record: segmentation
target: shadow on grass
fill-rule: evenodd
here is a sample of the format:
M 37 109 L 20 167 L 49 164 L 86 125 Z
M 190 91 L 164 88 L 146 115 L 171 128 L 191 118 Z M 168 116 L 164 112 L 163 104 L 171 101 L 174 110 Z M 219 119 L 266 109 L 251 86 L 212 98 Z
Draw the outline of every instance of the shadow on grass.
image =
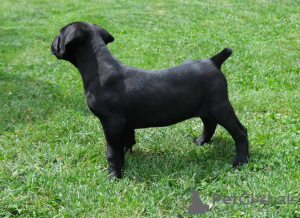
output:
M 71 95 L 66 95 L 57 87 L 50 83 L 28 76 L 20 74 L 9 75 L 8 73 L 0 72 L 0 97 L 1 101 L 0 114 L 0 134 L 9 131 L 14 131 L 19 124 L 29 123 L 51 119 L 51 116 L 63 110 L 70 109 L 79 110 L 85 113 L 88 113 L 85 103 L 82 99 L 75 98 Z
M 236 152 L 234 141 L 228 137 L 214 137 L 211 142 L 202 146 L 197 146 L 194 144 L 190 143 L 191 147 L 184 152 L 173 152 L 149 151 L 139 148 L 133 148 L 133 153 L 126 154 L 126 159 L 125 176 L 131 179 L 136 179 L 139 181 L 144 182 L 158 180 L 162 177 L 172 177 L 179 179 L 188 176 L 195 176 L 196 180 L 201 180 L 205 178 L 209 175 L 213 176 L 214 173 L 224 169 L 225 164 L 231 165 L 235 158 Z

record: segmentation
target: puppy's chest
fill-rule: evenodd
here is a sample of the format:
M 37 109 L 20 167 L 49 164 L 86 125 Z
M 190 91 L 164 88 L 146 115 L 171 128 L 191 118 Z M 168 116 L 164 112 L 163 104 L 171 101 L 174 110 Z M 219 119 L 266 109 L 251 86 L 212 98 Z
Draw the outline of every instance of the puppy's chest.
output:
M 85 94 L 87 102 L 88 107 L 91 109 L 97 107 L 97 103 L 98 105 L 100 102 L 99 96 L 100 97 L 102 92 L 101 91 L 99 83 L 97 80 L 94 81 L 84 85 Z
M 97 116 L 101 116 L 106 114 L 108 110 L 112 110 L 111 111 L 115 110 L 115 108 L 119 108 L 119 105 L 120 101 L 116 96 L 111 94 L 108 92 L 95 92 L 87 91 L 85 92 L 88 108 Z
M 95 94 L 90 92 L 91 91 L 87 91 L 85 94 L 87 102 L 88 107 L 91 109 L 95 107 L 96 107 L 97 101 Z

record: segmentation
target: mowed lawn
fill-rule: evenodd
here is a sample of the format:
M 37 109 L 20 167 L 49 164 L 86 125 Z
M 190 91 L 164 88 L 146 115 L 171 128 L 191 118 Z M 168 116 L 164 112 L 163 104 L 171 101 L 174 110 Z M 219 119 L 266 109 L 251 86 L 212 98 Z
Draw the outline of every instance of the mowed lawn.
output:
M 80 1 L 34 0 L 2 0 L 0 10 L 0 217 L 184 217 L 192 203 L 192 190 L 198 190 L 202 201 L 211 208 L 207 211 L 194 217 L 300 217 L 300 88 L 300 2 L 293 0 L 229 0 L 203 1 L 189 0 L 127 0 Z M 149 69 L 156 69 L 174 66 L 186 60 L 208 58 L 230 45 L 234 52 L 221 68 L 228 81 L 229 98 L 240 120 L 248 128 L 250 159 L 249 164 L 232 170 L 231 164 L 236 154 L 234 142 L 228 132 L 219 125 L 211 143 L 197 148 L 192 139 L 200 136 L 203 126 L 199 118 L 191 119 L 169 127 L 136 130 L 137 143 L 132 154 L 126 154 L 126 165 L 124 169 L 124 178 L 118 182 L 109 182 L 107 174 L 106 145 L 100 121 L 87 109 L 81 77 L 76 68 L 69 63 L 57 60 L 51 53 L 50 44 L 61 28 L 72 21 L 85 21 L 97 24 L 107 29 L 116 39 L 108 47 L 119 60 L 126 64 Z M 215 194 L 229 198 L 213 203 Z M 235 202 L 233 196 L 243 197 Z

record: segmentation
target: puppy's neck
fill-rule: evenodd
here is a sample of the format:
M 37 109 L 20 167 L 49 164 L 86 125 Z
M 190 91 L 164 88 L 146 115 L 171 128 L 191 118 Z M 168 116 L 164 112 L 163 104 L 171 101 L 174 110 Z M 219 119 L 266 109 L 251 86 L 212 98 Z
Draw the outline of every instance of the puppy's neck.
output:
M 105 43 L 98 38 L 86 43 L 77 53 L 76 64 L 74 64 L 80 72 L 84 83 L 85 91 L 89 87 L 91 83 L 97 82 L 99 81 L 101 85 L 103 81 L 108 79 L 108 77 L 113 76 L 118 72 L 122 73 L 118 70 L 123 65 L 109 50 Z

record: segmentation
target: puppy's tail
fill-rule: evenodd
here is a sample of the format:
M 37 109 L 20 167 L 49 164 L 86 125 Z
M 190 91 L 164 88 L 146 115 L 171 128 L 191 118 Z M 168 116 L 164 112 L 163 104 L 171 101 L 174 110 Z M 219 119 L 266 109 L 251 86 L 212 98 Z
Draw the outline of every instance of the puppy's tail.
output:
M 210 58 L 210 59 L 216 66 L 217 67 L 220 69 L 221 69 L 221 66 L 224 61 L 232 54 L 232 49 L 229 47 L 226 48 L 221 51 L 221 52 Z

